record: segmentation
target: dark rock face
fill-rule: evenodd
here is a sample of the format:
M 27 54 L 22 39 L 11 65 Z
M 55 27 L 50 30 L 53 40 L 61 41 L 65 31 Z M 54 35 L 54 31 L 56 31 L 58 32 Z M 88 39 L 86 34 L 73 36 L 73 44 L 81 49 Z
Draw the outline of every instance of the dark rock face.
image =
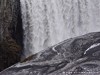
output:
M 21 0 L 0 0 L 0 71 L 6 68 L 19 61 L 20 60 L 20 56 L 22 48 L 22 35 L 23 37 L 22 32 L 23 34 L 22 30 L 23 32 L 22 27 L 21 17 L 20 10 L 20 3 L 19 1 Z
M 100 44 L 100 32 L 94 32 L 96 33 L 91 33 L 81 36 L 73 38 L 71 38 L 60 43 L 47 49 L 32 56 L 31 56 L 25 60 L 24 60 L 21 62 L 12 66 L 9 68 L 1 72 L 0 75 L 100 75 Z

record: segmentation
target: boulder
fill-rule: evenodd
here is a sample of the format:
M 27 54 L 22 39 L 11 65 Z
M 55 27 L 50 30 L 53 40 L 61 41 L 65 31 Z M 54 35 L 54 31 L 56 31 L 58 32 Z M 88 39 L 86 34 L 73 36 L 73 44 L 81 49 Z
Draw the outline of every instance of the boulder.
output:
M 91 33 L 88 33 L 88 34 L 76 37 L 65 40 L 62 42 L 60 42 L 60 43 L 46 49 L 36 54 L 31 56 L 24 60 L 8 68 L 0 73 L 0 75 L 99 75 L 100 69 L 100 32 L 95 32 Z

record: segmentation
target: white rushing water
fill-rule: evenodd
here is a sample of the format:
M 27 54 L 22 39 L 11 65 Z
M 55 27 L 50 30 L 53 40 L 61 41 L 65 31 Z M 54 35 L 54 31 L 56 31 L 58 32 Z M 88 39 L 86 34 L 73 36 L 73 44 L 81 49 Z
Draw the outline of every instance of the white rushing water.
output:
M 100 0 L 20 0 L 21 4 L 22 14 L 23 25 L 24 33 L 24 54 L 25 56 L 29 56 L 30 55 L 38 52 L 46 48 L 64 40 L 71 37 L 77 36 L 91 32 L 93 32 L 100 31 Z

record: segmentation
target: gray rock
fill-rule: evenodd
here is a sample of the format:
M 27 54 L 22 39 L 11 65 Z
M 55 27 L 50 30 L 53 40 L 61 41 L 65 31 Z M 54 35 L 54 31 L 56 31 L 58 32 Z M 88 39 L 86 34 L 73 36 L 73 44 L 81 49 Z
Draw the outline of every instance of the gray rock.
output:
M 68 39 L 62 42 L 47 49 L 36 54 L 31 56 L 25 60 L 22 61 L 1 72 L 0 75 L 100 75 L 100 49 L 99 51 L 100 47 L 100 32 L 93 32 L 95 33 L 91 33 L 81 36 Z

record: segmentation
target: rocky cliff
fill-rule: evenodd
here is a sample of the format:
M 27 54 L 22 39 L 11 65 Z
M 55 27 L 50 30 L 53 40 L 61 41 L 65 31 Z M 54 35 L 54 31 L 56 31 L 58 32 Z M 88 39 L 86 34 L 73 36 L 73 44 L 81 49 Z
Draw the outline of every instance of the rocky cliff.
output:
M 24 60 L 21 62 L 12 66 L 9 68 L 1 72 L 0 75 L 100 75 L 100 32 L 94 32 L 96 33 L 91 33 L 81 36 L 68 39 L 58 44 L 47 49 L 32 56 L 31 56 L 25 60 Z
M 22 32 L 23 31 L 22 28 L 21 16 L 20 11 L 20 4 L 19 0 L 0 0 L 0 71 L 17 62 L 20 60 L 20 56 L 22 48 L 22 35 L 23 37 Z

